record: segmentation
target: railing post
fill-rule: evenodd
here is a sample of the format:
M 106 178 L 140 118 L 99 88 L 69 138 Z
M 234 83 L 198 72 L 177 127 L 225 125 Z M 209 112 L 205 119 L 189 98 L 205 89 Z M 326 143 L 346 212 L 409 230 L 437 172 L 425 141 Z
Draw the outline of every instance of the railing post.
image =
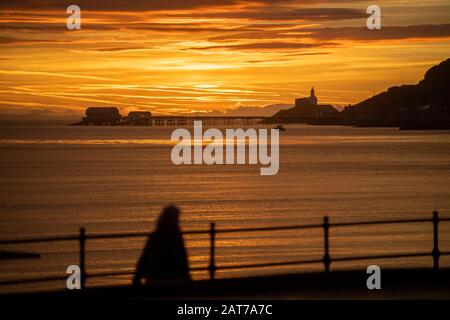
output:
M 215 262 L 215 232 L 216 234 L 215 228 L 215 224 L 213 221 L 210 225 L 210 232 L 209 230 L 210 236 L 210 254 L 209 271 L 210 279 L 213 280 L 215 276 L 215 269 L 216 271 Z
M 79 254 L 80 272 L 81 274 L 81 289 L 85 288 L 86 275 L 85 262 L 85 243 L 86 241 L 85 228 L 80 228 L 79 231 L 79 243 L 80 247 Z
M 439 250 L 439 242 L 438 231 L 439 219 L 439 215 L 437 211 L 436 210 L 433 214 L 432 223 L 433 221 L 433 249 L 432 253 L 433 259 L 433 269 L 435 270 L 439 270 L 439 258 L 441 254 Z
M 329 249 L 329 220 L 328 216 L 325 216 L 324 219 L 323 227 L 324 231 L 324 253 L 323 260 L 325 271 L 326 272 L 328 272 L 330 269 L 331 259 L 330 260 Z

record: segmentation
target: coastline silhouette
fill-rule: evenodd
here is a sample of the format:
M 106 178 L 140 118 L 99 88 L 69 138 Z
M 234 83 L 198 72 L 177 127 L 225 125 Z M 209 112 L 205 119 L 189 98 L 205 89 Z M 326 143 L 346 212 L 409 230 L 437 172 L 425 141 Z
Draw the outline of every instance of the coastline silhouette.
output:
M 157 222 L 156 230 L 150 234 L 143 252 L 137 264 L 133 284 L 139 286 L 144 278 L 146 285 L 151 282 L 172 281 L 191 281 L 186 251 L 179 224 L 179 219 L 180 211 L 176 206 L 170 205 L 164 208 Z

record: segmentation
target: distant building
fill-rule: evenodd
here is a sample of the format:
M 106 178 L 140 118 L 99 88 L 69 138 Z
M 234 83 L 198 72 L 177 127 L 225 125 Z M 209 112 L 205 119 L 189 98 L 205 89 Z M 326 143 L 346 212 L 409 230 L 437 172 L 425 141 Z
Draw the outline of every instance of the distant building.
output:
M 292 109 L 281 110 L 272 117 L 278 120 L 283 119 L 288 122 L 298 122 L 307 121 L 304 119 L 315 120 L 319 118 L 335 118 L 339 116 L 339 111 L 330 104 L 318 104 L 318 100 L 315 94 L 314 88 L 311 88 L 310 95 L 309 97 L 299 98 L 295 99 L 295 105 Z
M 82 118 L 82 124 L 87 125 L 118 125 L 122 117 L 117 107 L 88 107 L 85 112 L 86 116 Z
M 320 105 L 318 104 L 318 100 L 315 94 L 314 88 L 311 88 L 310 95 L 309 97 L 295 99 L 295 103 L 294 112 L 296 116 L 301 117 L 323 117 L 336 116 L 340 112 L 330 104 Z
M 310 95 L 309 97 L 299 98 L 296 99 L 295 102 L 296 107 L 301 107 L 305 105 L 317 106 L 318 101 L 316 96 L 315 95 L 315 91 L 313 87 L 312 87 L 310 91 Z
M 314 88 L 311 88 L 310 95 L 309 97 L 301 98 L 297 98 L 295 101 L 295 109 L 297 116 L 302 117 L 315 117 L 317 112 L 317 98 L 315 95 Z
M 152 118 L 151 120 L 152 113 L 148 111 L 130 111 L 125 121 L 126 123 L 130 125 L 151 125 L 151 124 Z
M 98 126 L 102 125 L 104 126 L 127 125 L 139 125 L 152 126 L 152 113 L 148 111 L 133 111 L 129 112 L 128 116 L 122 117 L 117 107 L 88 107 L 85 112 L 86 117 L 83 117 L 81 121 L 71 125 L 92 126 Z

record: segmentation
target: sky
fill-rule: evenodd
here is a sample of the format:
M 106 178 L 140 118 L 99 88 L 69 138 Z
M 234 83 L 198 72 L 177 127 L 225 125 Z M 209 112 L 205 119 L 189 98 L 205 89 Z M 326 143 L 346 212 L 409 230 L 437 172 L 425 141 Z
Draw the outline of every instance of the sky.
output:
M 389 1 L 325 0 L 127 0 L 24 0 L 2 1 L 0 7 L 0 115 L 20 114 L 44 116 L 81 115 L 87 106 L 117 106 L 123 114 L 131 110 L 148 110 L 155 114 L 175 114 L 228 109 L 245 106 L 262 106 L 281 103 L 293 103 L 295 98 L 309 95 L 310 88 L 314 86 L 319 103 L 330 103 L 341 106 L 359 102 L 394 85 L 416 84 L 430 67 L 450 57 L 450 2 L 446 0 L 393 0 Z M 367 30 L 367 7 L 373 3 L 381 7 L 381 30 Z M 81 9 L 81 30 L 68 30 L 66 7 L 76 3 Z

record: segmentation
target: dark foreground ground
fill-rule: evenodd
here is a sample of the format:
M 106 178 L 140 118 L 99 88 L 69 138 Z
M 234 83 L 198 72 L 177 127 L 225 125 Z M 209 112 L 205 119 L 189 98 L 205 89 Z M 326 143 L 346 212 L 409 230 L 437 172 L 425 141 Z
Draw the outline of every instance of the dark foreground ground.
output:
M 98 288 L 89 288 L 84 290 L 60 291 L 40 293 L 6 295 L 0 296 L 3 301 L 10 299 L 54 300 L 79 298 L 84 299 L 156 299 L 450 299 L 450 269 L 442 269 L 438 271 L 427 269 L 381 270 L 381 290 L 368 290 L 366 284 L 368 276 L 365 271 L 343 271 L 295 274 L 244 278 L 195 281 L 187 283 L 158 284 L 140 287 L 125 286 Z

